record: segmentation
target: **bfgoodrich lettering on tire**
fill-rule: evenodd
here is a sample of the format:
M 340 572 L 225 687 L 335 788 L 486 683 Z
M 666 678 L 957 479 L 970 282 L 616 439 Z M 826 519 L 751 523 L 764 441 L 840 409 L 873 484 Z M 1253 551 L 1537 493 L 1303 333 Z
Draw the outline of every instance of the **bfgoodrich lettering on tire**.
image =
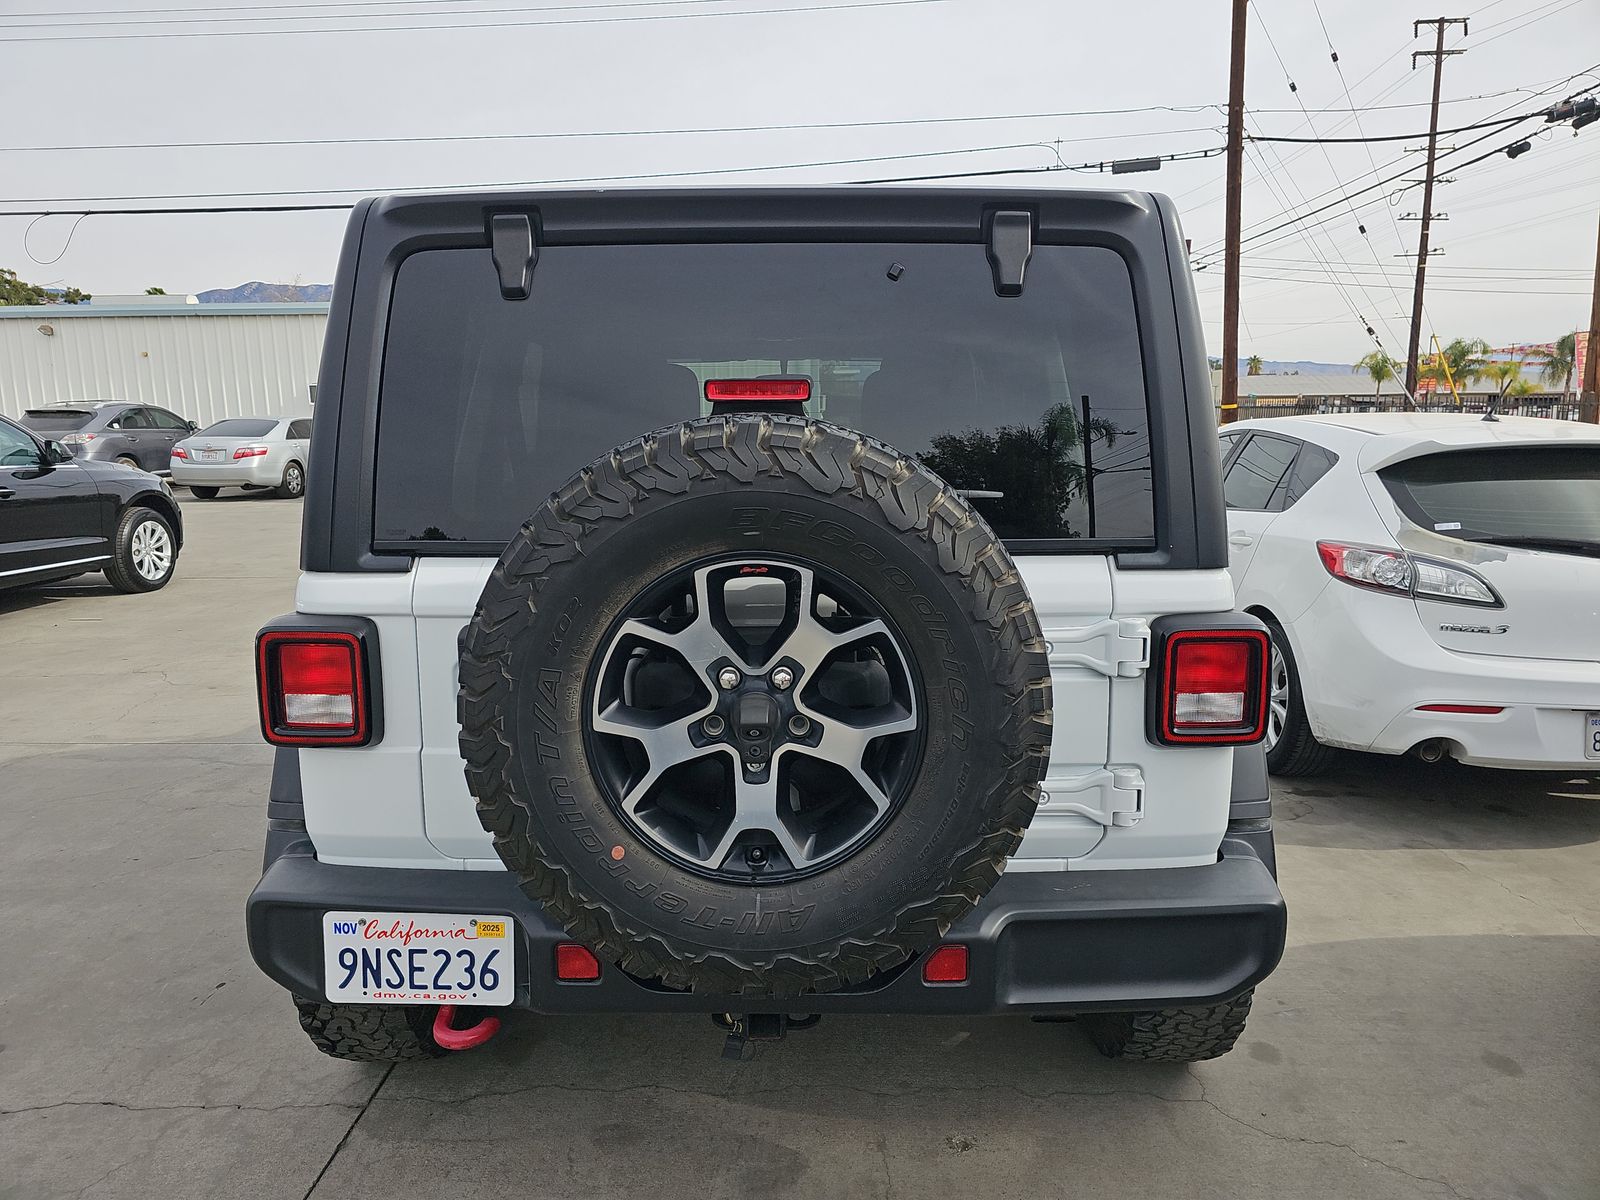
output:
M 459 708 L 467 781 L 500 855 L 547 912 L 603 958 L 635 975 L 694 991 L 786 996 L 847 986 L 902 963 L 936 941 L 992 887 L 1032 817 L 1048 755 L 1051 713 L 1048 663 L 1034 610 L 1016 568 L 988 526 L 936 476 L 888 446 L 838 428 L 784 416 L 701 419 L 629 442 L 577 474 L 528 520 L 495 566 L 463 641 Z

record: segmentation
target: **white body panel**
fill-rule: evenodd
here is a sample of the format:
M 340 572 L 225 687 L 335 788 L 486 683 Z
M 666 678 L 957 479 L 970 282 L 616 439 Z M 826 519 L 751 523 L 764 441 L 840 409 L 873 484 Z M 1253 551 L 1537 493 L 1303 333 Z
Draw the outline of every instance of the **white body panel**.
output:
M 1449 414 L 1375 414 L 1367 415 L 1276 418 L 1235 424 L 1230 435 L 1262 429 L 1310 442 L 1338 454 L 1339 462 L 1297 502 L 1280 514 L 1229 511 L 1229 530 L 1251 532 L 1254 555 L 1234 574 L 1240 608 L 1269 615 L 1284 627 L 1299 668 L 1311 732 L 1326 745 L 1399 755 L 1427 740 L 1442 739 L 1456 759 L 1474 765 L 1535 769 L 1594 769 L 1584 750 L 1585 714 L 1600 708 L 1600 561 L 1571 555 L 1466 542 L 1415 525 L 1401 514 L 1374 471 L 1397 462 L 1444 450 L 1494 446 L 1600 444 L 1600 428 L 1533 418 L 1503 418 L 1498 424 Z M 1359 588 L 1331 578 L 1315 550 L 1317 540 L 1392 547 L 1465 566 L 1489 581 L 1507 602 L 1501 609 L 1424 600 Z M 1430 703 L 1502 706 L 1500 714 L 1468 714 L 1417 711 Z M 1444 630 L 1445 624 L 1483 632 Z
M 1232 766 L 1231 748 L 1157 747 L 1145 738 L 1145 699 L 1150 621 L 1167 613 L 1228 611 L 1233 595 L 1227 571 L 1117 571 L 1107 557 L 1019 556 L 1050 649 L 1055 719 L 1044 801 L 1009 869 L 1043 871 L 1164 867 L 1213 863 L 1227 822 Z M 367 615 L 378 623 L 382 657 L 384 734 L 380 744 L 369 748 L 301 751 L 302 786 L 310 835 L 325 862 L 503 871 L 464 780 L 456 712 L 459 636 L 470 619 L 494 560 L 424 557 L 406 575 L 303 575 L 296 606 L 303 613 Z

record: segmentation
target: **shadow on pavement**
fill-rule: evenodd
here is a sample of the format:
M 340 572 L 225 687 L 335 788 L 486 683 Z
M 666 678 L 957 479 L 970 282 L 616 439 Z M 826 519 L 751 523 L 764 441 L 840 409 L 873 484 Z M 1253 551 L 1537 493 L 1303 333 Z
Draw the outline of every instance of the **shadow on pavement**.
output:
M 1323 777 L 1273 779 L 1274 823 L 1279 844 L 1317 847 L 1366 849 L 1386 843 L 1395 847 L 1461 849 L 1527 849 L 1577 845 L 1600 841 L 1600 773 L 1507 771 L 1463 766 L 1450 762 L 1428 765 L 1410 757 L 1348 755 L 1341 759 L 1337 768 Z

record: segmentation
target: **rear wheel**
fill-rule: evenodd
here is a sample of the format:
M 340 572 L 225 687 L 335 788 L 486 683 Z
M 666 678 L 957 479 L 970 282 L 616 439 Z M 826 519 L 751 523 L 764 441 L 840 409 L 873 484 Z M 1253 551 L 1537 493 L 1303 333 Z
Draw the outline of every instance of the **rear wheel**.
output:
M 1165 1062 L 1197 1062 L 1216 1058 L 1231 1051 L 1245 1027 L 1254 992 L 1248 991 L 1224 1003 L 1200 1008 L 1177 1008 L 1139 1012 L 1084 1015 L 1079 1021 L 1098 1049 L 1109 1058 Z
M 126 593 L 154 591 L 166 585 L 175 567 L 178 549 L 172 527 L 163 516 L 149 508 L 137 507 L 125 512 L 120 520 L 113 548 L 113 556 L 104 571 L 115 589 Z
M 215 486 L 190 485 L 189 490 L 196 498 L 204 500 L 210 500 L 216 498 L 220 489 Z
M 136 459 L 130 456 L 125 455 L 115 458 L 115 464 L 121 466 L 133 469 L 140 469 L 140 466 Z
M 301 464 L 292 460 L 286 467 L 281 482 L 276 489 L 276 494 L 279 498 L 290 499 L 298 498 L 304 494 L 305 486 L 304 470 Z
M 1308 776 L 1322 773 L 1331 766 L 1337 754 L 1336 750 L 1319 742 L 1311 730 L 1306 712 L 1299 674 L 1288 639 L 1282 626 L 1267 618 L 1266 623 L 1271 643 L 1268 725 L 1264 746 L 1269 773 L 1282 776 Z
M 431 1030 L 435 1009 L 430 1006 L 373 1006 L 325 1003 L 295 996 L 301 1026 L 318 1050 L 330 1056 L 350 1061 L 395 1063 L 425 1060 L 442 1056 L 445 1052 L 433 1039 Z

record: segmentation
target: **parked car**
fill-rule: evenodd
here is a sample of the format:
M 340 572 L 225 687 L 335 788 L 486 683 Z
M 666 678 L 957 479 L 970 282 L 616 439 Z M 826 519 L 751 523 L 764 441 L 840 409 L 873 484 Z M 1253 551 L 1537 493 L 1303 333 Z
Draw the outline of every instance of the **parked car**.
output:
M 171 579 L 182 545 L 182 516 L 166 482 L 144 471 L 73 457 L 60 443 L 40 438 L 20 424 L 0 417 L 0 589 L 54 582 L 102 569 L 110 583 L 122 592 L 146 592 L 161 588 Z
M 1118 190 L 683 190 L 386 197 L 354 208 L 334 288 L 346 310 L 324 344 L 296 613 L 268 623 L 256 643 L 263 734 L 276 750 L 263 876 L 248 901 L 249 944 L 259 966 L 293 996 L 303 1029 L 324 1053 L 364 1061 L 425 1058 L 485 1041 L 505 1006 L 548 1013 L 710 1013 L 737 1049 L 828 1013 L 1076 1014 L 1106 1055 L 1191 1062 L 1228 1052 L 1285 943 L 1262 755 L 1269 641 L 1259 620 L 1234 611 L 1208 371 L 1176 213 L 1166 198 Z
M 272 489 L 281 498 L 298 498 L 304 494 L 312 423 L 310 418 L 269 418 L 243 417 L 220 420 L 177 443 L 171 451 L 170 468 L 173 482 L 186 487 L 199 499 L 214 499 L 221 488 Z
M 173 444 L 198 428 L 194 423 L 162 407 L 111 400 L 94 400 L 27 409 L 20 422 L 41 438 L 58 441 L 77 458 L 139 468 L 158 475 L 167 475 Z
M 1327 767 L 1334 747 L 1506 768 L 1594 770 L 1600 761 L 1600 427 L 1524 416 L 1487 421 L 1476 415 L 1374 413 L 1271 418 L 1241 422 L 1222 431 L 1231 566 L 1240 606 L 1264 620 L 1272 637 L 1273 670 L 1267 743 L 1269 768 L 1283 774 L 1309 774 Z

